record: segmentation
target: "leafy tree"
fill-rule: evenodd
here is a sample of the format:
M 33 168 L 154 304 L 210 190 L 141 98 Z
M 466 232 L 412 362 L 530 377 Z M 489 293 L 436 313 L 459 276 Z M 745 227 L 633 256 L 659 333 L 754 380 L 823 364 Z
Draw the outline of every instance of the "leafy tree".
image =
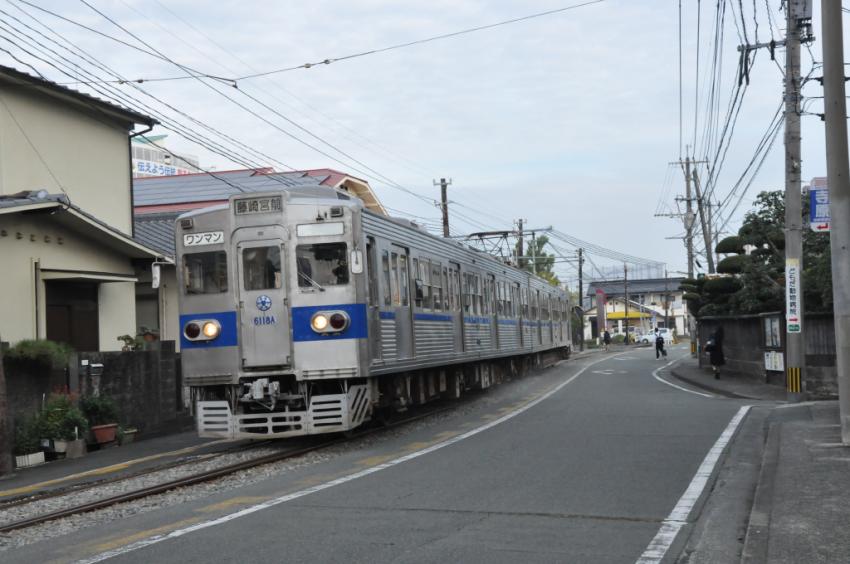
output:
M 536 256 L 536 260 L 525 259 L 520 262 L 522 268 L 530 272 L 534 271 L 532 263 L 536 263 L 536 274 L 553 285 L 557 285 L 560 281 L 553 271 L 555 260 L 555 255 L 547 253 L 543 250 L 549 240 L 547 236 L 544 235 L 536 238 L 536 248 L 534 253 L 530 241 L 526 241 L 528 244 L 524 250 L 524 255 L 520 255 L 519 241 L 516 245 L 516 250 L 517 256 Z

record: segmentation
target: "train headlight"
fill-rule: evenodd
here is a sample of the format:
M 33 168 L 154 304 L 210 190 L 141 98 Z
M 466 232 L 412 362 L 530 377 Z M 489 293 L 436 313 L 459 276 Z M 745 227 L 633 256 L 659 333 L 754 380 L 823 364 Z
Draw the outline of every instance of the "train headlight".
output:
M 217 320 L 211 319 L 199 319 L 191 321 L 184 326 L 184 336 L 190 341 L 200 342 L 207 341 L 211 341 L 217 338 L 221 332 L 221 326 Z
M 320 333 L 334 334 L 339 333 L 347 329 L 350 324 L 350 317 L 343 311 L 326 311 L 315 313 L 312 317 L 310 323 L 311 327 L 315 332 Z
M 311 325 L 314 330 L 319 332 L 323 331 L 327 328 L 328 324 L 328 319 L 325 315 L 321 314 L 317 314 L 313 316 L 311 321 Z
M 203 326 L 203 332 L 206 337 L 210 339 L 216 338 L 220 334 L 220 329 L 216 323 L 212 322 L 206 322 Z

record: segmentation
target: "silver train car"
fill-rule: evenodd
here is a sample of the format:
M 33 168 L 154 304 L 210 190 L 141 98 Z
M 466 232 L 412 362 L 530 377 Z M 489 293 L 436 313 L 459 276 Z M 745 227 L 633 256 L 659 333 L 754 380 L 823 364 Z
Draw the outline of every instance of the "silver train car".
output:
M 388 420 L 394 413 L 441 396 L 457 398 L 466 390 L 484 388 L 556 358 L 568 358 L 571 350 L 570 295 L 543 280 L 462 243 L 434 236 L 410 221 L 380 215 L 365 209 L 361 201 L 327 186 L 302 186 L 277 191 L 230 196 L 230 203 L 183 214 L 175 223 L 180 299 L 179 304 L 184 384 L 190 387 L 200 436 L 224 438 L 270 438 L 348 431 L 371 419 Z

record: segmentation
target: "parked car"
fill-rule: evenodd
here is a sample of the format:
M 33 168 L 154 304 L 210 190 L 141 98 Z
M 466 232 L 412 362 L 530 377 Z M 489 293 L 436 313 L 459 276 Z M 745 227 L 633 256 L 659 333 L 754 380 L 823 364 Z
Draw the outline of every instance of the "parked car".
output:
M 658 330 L 666 342 L 672 342 L 673 338 L 673 334 L 671 329 L 667 328 L 659 328 Z M 646 344 L 646 343 L 653 344 L 655 339 L 654 332 L 648 334 L 641 337 L 639 342 Z

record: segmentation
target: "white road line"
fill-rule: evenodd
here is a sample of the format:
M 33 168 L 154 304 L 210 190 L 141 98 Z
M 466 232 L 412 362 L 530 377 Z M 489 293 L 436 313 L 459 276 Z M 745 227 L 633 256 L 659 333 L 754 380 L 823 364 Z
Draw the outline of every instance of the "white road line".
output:
M 653 371 L 652 376 L 659 381 L 670 386 L 686 392 L 705 397 L 715 398 L 720 397 L 712 394 L 698 392 L 676 385 L 661 378 L 658 374 L 659 371 L 670 366 L 676 362 L 677 362 L 691 355 L 687 354 L 677 359 L 673 360 Z
M 742 406 L 732 419 L 705 458 L 689 486 L 668 517 L 663 521 L 662 526 L 636 564 L 658 564 L 663 559 L 682 527 L 687 524 L 687 520 L 696 502 L 702 494 L 706 487 L 709 479 L 722 453 L 734 434 L 736 430 L 752 406 Z
M 158 535 L 78 561 L 73 564 L 93 564 L 117 556 L 138 550 L 157 543 L 228 522 L 253 513 L 354 480 L 397 465 L 440 449 L 480 433 L 506 421 L 530 409 L 556 393 L 596 363 L 613 358 L 605 357 L 589 364 L 564 382 L 535 400 L 511 413 L 478 428 L 411 454 L 403 456 L 368 469 L 322 484 L 264 502 L 225 516 L 173 531 L 167 534 Z

